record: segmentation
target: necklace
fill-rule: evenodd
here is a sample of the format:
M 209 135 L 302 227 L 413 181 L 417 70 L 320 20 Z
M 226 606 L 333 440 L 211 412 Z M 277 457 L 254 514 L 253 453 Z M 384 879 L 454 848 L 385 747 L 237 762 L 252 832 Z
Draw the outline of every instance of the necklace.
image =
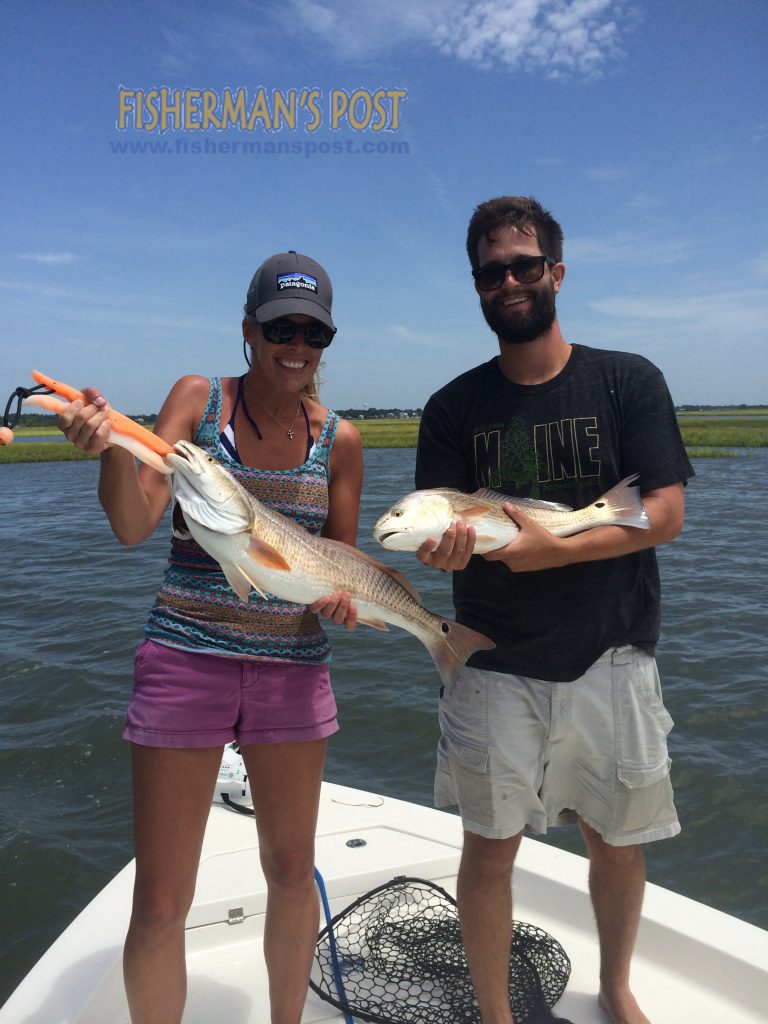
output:
M 294 425 L 303 406 L 300 400 L 292 421 L 290 427 L 286 427 L 267 407 L 255 394 L 246 382 L 246 387 L 250 392 L 252 396 L 264 410 L 285 432 L 289 440 L 292 441 L 294 437 Z M 248 414 L 244 401 L 243 403 L 244 411 Z M 248 416 L 249 420 L 252 418 Z

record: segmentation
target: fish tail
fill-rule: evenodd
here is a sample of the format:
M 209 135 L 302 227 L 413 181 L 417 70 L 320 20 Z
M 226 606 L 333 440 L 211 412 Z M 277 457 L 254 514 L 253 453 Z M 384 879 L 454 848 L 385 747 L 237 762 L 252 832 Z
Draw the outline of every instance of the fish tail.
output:
M 493 649 L 496 645 L 486 636 L 468 627 L 449 619 L 443 619 L 440 623 L 440 634 L 436 639 L 430 638 L 426 645 L 436 665 L 444 683 L 452 683 L 470 656 L 476 651 Z
M 597 505 L 605 504 L 610 514 L 611 522 L 615 525 L 629 526 L 644 529 L 650 529 L 650 522 L 644 509 L 640 495 L 639 487 L 631 485 L 637 479 L 637 475 L 625 478 L 598 499 Z

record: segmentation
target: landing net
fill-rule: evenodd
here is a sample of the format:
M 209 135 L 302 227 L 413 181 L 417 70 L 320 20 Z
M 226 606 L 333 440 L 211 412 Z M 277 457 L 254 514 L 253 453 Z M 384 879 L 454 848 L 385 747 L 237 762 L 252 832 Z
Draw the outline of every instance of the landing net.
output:
M 320 997 L 346 1013 L 376 1024 L 480 1024 L 480 1016 L 470 979 L 459 928 L 455 901 L 443 888 L 423 879 L 399 877 L 365 894 L 336 916 L 319 935 L 311 987 Z M 547 1009 L 560 999 L 570 975 L 570 962 L 559 942 L 537 926 L 515 921 L 510 956 L 509 979 L 510 1004 L 517 1024 L 553 1019 Z

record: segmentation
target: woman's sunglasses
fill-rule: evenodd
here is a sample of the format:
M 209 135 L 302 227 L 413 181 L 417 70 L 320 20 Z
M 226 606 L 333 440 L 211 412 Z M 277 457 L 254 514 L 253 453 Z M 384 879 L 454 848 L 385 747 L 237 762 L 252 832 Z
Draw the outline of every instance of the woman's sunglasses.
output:
M 521 256 L 508 263 L 492 262 L 472 271 L 472 275 L 479 290 L 484 291 L 496 290 L 502 286 L 509 271 L 519 284 L 531 284 L 540 280 L 543 276 L 545 264 L 554 266 L 557 261 L 547 256 L 541 256 Z
M 303 333 L 303 339 L 305 344 L 312 348 L 321 349 L 327 348 L 331 344 L 336 330 L 316 321 L 305 325 L 296 324 L 287 319 L 281 318 L 261 324 L 262 331 L 266 340 L 273 344 L 282 345 L 291 342 L 297 332 Z

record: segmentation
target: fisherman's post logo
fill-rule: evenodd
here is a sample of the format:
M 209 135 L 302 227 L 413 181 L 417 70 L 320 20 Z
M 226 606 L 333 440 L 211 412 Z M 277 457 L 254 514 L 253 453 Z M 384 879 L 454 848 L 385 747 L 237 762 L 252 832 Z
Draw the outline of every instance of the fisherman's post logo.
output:
M 108 142 L 114 154 L 182 156 L 193 155 L 263 156 L 302 155 L 306 157 L 332 155 L 409 155 L 409 141 L 392 138 L 402 126 L 402 110 L 408 91 L 401 88 L 380 88 L 334 89 L 325 93 L 319 88 L 306 86 L 284 90 L 264 87 L 225 89 L 151 87 L 131 88 L 119 85 L 115 129 L 122 136 Z M 345 129 L 351 133 L 347 138 L 339 137 Z
M 333 89 L 325 97 L 319 88 L 304 87 L 285 91 L 261 86 L 251 93 L 243 87 L 219 91 L 208 89 L 155 87 L 145 88 L 127 88 L 121 85 L 118 89 L 118 110 L 116 129 L 121 132 L 131 129 L 142 132 L 223 131 L 234 128 L 244 132 L 298 130 L 312 133 L 323 127 L 336 131 L 345 127 L 357 132 L 370 131 L 374 133 L 396 131 L 401 127 L 401 106 L 407 95 L 406 89 L 390 88 L 345 90 Z

